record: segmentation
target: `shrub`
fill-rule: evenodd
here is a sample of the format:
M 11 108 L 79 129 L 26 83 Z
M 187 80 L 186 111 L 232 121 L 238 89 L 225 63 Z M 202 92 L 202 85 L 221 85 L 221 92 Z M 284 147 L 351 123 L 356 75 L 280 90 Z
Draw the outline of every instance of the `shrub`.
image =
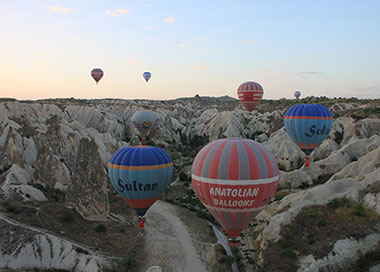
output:
M 358 204 L 354 206 L 353 214 L 359 216 L 364 216 L 366 215 L 366 211 L 364 207 L 362 206 L 364 205 Z
M 350 202 L 349 201 L 347 198 L 335 198 L 328 202 L 327 206 L 331 208 L 336 209 L 345 205 Z
M 134 255 L 130 253 L 126 253 L 123 257 L 120 263 L 118 271 L 121 272 L 129 271 L 128 270 L 128 268 L 135 267 L 136 263 Z
M 106 231 L 106 226 L 102 224 L 98 224 L 95 228 L 95 231 L 101 233 L 105 233 Z
M 61 218 L 62 221 L 66 223 L 70 223 L 73 222 L 73 215 L 70 213 L 63 215 Z

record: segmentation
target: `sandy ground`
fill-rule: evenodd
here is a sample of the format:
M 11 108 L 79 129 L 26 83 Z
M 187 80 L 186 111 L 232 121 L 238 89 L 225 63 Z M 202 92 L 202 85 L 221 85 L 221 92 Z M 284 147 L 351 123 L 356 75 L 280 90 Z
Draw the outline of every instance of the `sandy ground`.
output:
M 149 210 L 146 216 L 147 218 L 144 226 L 146 236 L 145 241 L 145 260 L 137 265 L 134 271 L 145 271 L 152 266 L 160 266 L 166 272 L 182 271 L 187 272 L 191 272 L 195 271 L 200 272 L 206 272 L 206 266 L 202 263 L 201 259 L 185 226 L 177 214 L 177 208 L 168 203 L 161 201 L 157 201 Z

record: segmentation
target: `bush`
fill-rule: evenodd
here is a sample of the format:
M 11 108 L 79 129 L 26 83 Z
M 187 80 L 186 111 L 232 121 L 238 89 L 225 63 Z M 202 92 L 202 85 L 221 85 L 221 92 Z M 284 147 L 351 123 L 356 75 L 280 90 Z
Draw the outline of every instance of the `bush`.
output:
M 347 198 L 335 198 L 328 202 L 327 206 L 331 208 L 336 209 L 345 205 L 350 202 L 349 201 Z
M 128 271 L 128 268 L 135 267 L 136 263 L 134 255 L 130 253 L 126 253 L 123 257 L 120 263 L 119 269 L 118 270 L 119 272 L 123 272 Z
M 364 207 L 362 206 L 364 205 L 358 204 L 354 206 L 353 214 L 357 216 L 364 216 L 366 215 L 366 211 Z
M 98 224 L 95 229 L 95 231 L 101 233 L 105 233 L 106 231 L 106 226 L 102 224 Z
M 63 215 L 61 218 L 62 221 L 66 223 L 70 223 L 73 222 L 73 215 L 70 213 Z

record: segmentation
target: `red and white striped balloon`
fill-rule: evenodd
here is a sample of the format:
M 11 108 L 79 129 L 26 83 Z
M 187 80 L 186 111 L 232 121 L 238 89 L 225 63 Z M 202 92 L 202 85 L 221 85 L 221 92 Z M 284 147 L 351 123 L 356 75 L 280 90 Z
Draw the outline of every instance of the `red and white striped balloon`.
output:
M 237 138 L 229 138 L 217 140 L 203 147 L 196 156 L 193 162 L 192 169 L 192 183 L 195 191 L 199 199 L 215 218 L 230 237 L 237 237 L 249 224 L 256 216 L 268 203 L 273 196 L 277 188 L 279 177 L 279 171 L 276 159 L 270 151 L 264 146 L 252 140 Z
M 99 80 L 103 77 L 104 73 L 103 72 L 100 68 L 94 68 L 93 70 L 92 68 L 91 75 L 93 77 L 97 84 L 98 84 Z
M 239 100 L 240 100 L 244 107 L 250 112 L 259 104 L 262 98 L 264 92 L 263 88 L 259 83 L 251 81 L 249 81 L 243 83 L 239 86 L 237 91 Z

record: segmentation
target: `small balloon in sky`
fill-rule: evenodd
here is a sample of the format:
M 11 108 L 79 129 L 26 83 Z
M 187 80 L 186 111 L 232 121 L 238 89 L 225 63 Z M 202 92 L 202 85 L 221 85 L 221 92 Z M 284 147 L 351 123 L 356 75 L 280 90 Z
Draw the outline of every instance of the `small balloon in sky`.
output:
M 149 72 L 145 72 L 144 71 L 143 76 L 146 81 L 147 83 L 148 81 L 151 77 L 151 73 Z
M 92 68 L 91 75 L 98 85 L 99 80 L 103 77 L 104 73 L 103 73 L 102 69 L 98 68 L 94 68 L 93 70 Z
M 301 97 L 301 92 L 297 90 L 297 91 L 294 92 L 294 97 L 295 95 L 296 99 L 299 99 L 300 95 Z

